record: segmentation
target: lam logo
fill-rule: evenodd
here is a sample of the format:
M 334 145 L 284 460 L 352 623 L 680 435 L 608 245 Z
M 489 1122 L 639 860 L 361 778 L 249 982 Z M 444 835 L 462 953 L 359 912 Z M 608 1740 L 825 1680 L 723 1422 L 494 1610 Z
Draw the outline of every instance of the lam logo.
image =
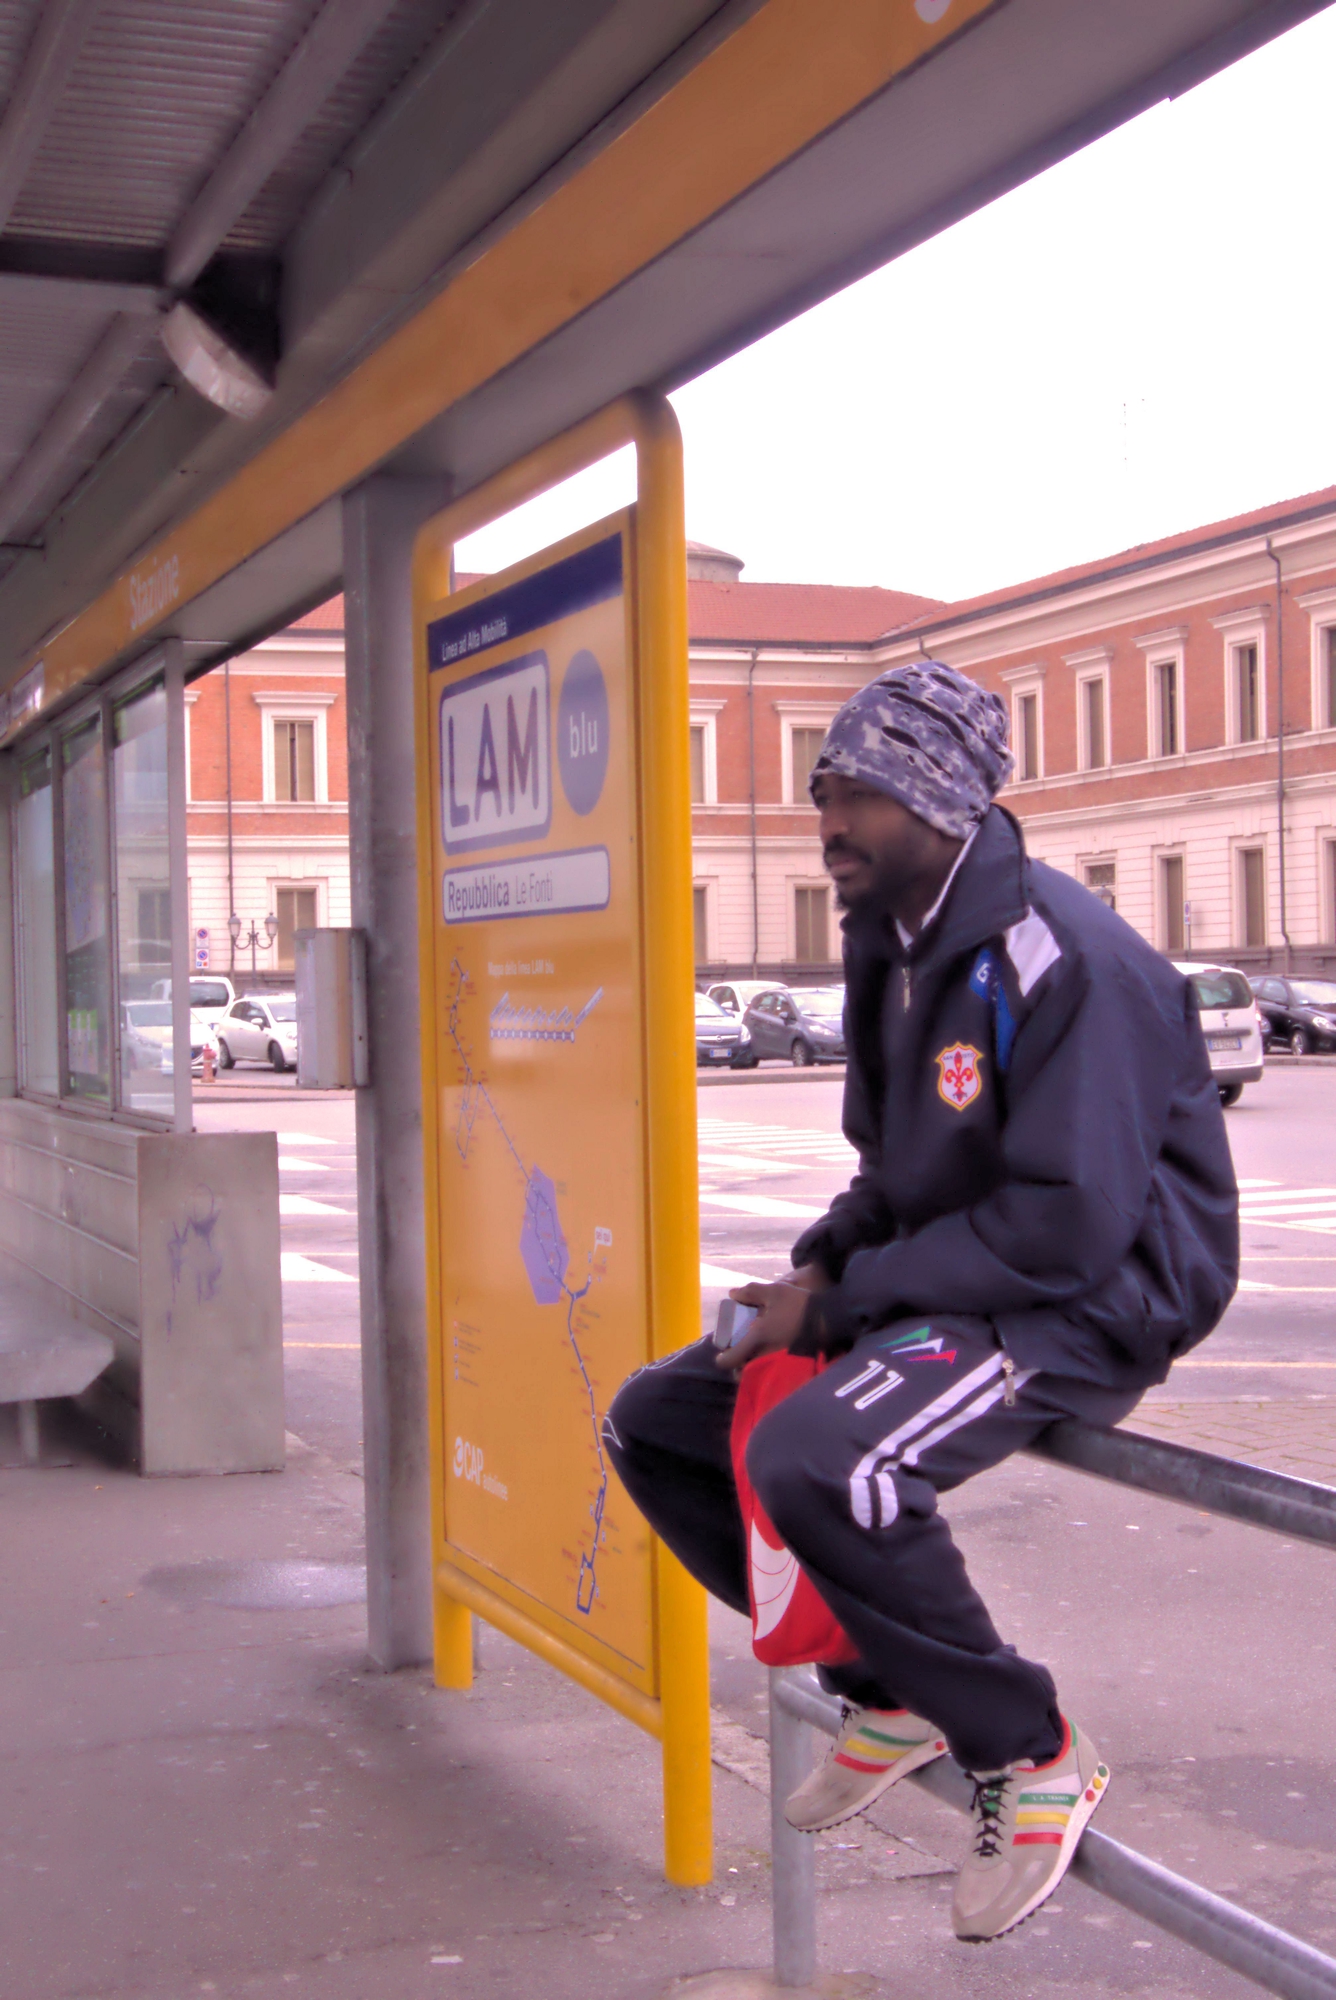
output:
M 548 660 L 545 653 L 536 651 L 457 683 L 442 694 L 439 713 L 441 789 L 440 819 L 444 848 L 451 853 L 500 846 L 541 837 L 550 827 L 552 805 Z

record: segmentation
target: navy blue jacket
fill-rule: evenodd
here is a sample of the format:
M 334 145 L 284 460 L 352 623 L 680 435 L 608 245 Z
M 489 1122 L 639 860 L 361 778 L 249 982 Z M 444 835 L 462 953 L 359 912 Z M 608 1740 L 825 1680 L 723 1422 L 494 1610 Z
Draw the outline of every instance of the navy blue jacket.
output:
M 1100 900 L 1065 874 L 1027 857 L 1016 820 L 996 805 L 987 814 L 937 917 L 906 952 L 884 913 L 858 911 L 845 919 L 847 1070 L 843 1126 L 860 1162 L 851 1186 L 793 1248 L 794 1265 L 816 1260 L 838 1284 L 810 1314 L 801 1345 L 836 1347 L 905 1314 L 953 1313 L 988 1317 L 1018 1369 L 1041 1369 L 1127 1388 L 1152 1384 L 1217 1324 L 1236 1288 L 1238 1269 L 1238 1193 L 1219 1103 L 1189 982 Z

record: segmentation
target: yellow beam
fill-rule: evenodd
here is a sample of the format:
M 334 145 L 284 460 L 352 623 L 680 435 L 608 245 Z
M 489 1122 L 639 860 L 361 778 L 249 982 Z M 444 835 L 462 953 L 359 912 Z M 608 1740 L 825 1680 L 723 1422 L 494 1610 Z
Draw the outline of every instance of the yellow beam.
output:
M 174 613 L 324 502 L 354 484 L 440 414 L 557 332 L 705 223 L 999 0 L 949 0 L 939 19 L 936 0 L 771 0 L 573 176 L 451 280 L 425 308 L 249 462 L 48 642 L 41 652 L 43 708 L 92 678 L 136 641 L 169 624 Z

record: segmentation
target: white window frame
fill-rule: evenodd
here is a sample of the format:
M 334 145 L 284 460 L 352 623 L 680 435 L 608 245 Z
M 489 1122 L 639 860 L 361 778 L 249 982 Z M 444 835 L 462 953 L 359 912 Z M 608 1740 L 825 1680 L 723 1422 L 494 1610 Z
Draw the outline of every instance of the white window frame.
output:
M 796 894 L 799 889 L 820 889 L 827 892 L 828 931 L 827 943 L 830 948 L 837 941 L 833 934 L 838 932 L 838 911 L 830 878 L 823 876 L 797 876 L 788 878 L 787 913 L 788 943 L 787 962 L 795 965 L 813 963 L 819 961 L 799 961 L 797 950 Z M 837 950 L 833 958 L 829 957 L 819 963 L 832 964 L 839 955 Z
M 1147 756 L 1150 761 L 1172 760 L 1186 756 L 1185 657 L 1187 626 L 1176 626 L 1136 638 L 1133 643 L 1145 654 L 1146 684 Z M 1176 709 L 1178 720 L 1179 745 L 1174 751 L 1164 751 L 1159 740 L 1159 705 L 1157 697 L 1157 669 L 1171 663 L 1175 671 Z
M 1114 871 L 1113 892 L 1116 905 L 1120 889 L 1120 884 L 1117 852 L 1113 850 L 1104 850 L 1096 852 L 1080 854 L 1077 858 L 1078 879 L 1091 895 L 1099 893 L 1089 883 L 1086 878 L 1086 872 L 1089 868 L 1097 866 L 1111 866 Z
M 1230 836 L 1231 898 L 1231 935 L 1236 949 L 1264 948 L 1270 939 L 1272 898 L 1270 874 L 1270 843 L 1264 831 Z M 1263 929 L 1265 934 L 1262 947 L 1248 946 L 1245 940 L 1246 922 L 1243 858 L 1245 852 L 1260 850 L 1262 856 L 1263 904 Z
M 283 890 L 315 890 L 316 908 L 315 928 L 327 927 L 329 923 L 329 883 L 327 877 L 301 877 L 285 875 L 267 879 L 266 888 L 267 896 L 266 913 L 276 915 L 278 891 Z M 277 965 L 277 934 L 267 956 L 261 944 L 259 961 L 262 970 L 266 967 L 275 972 L 288 970 Z M 242 954 L 242 946 L 239 942 L 237 949 L 239 961 Z M 278 719 L 299 719 L 283 715 Z
M 1313 731 L 1336 729 L 1336 714 L 1328 706 L 1325 669 L 1328 633 L 1336 628 L 1336 588 L 1330 587 L 1299 596 L 1296 600 L 1300 608 L 1308 612 L 1310 621 L 1310 725 Z
M 813 704 L 782 701 L 773 704 L 781 722 L 781 802 L 787 806 L 810 805 L 809 798 L 797 799 L 793 796 L 792 750 L 792 733 L 795 728 L 818 728 L 827 731 L 838 710 L 838 704 Z
M 693 698 L 689 706 L 689 727 L 703 729 L 703 806 L 713 806 L 718 804 L 717 755 L 717 716 L 727 704 L 723 701 L 700 701 Z
M 1175 948 L 1168 941 L 1168 913 L 1164 893 L 1164 862 L 1176 858 L 1182 862 L 1184 933 L 1182 946 L 1177 949 L 1187 952 L 1189 922 L 1186 913 L 1190 906 L 1191 898 L 1188 871 L 1188 851 L 1186 842 L 1178 841 L 1156 846 L 1152 852 L 1154 911 L 1157 949 L 1167 953 Z
M 300 810 L 304 805 L 328 803 L 327 713 L 339 697 L 336 693 L 267 690 L 254 693 L 252 698 L 262 713 L 262 802 L 291 810 Z M 310 721 L 314 723 L 314 801 L 280 801 L 276 799 L 273 733 L 273 724 L 280 721 Z
M 1044 693 L 1045 667 L 1039 663 L 1031 663 L 1024 666 L 1003 671 L 998 677 L 1009 689 L 1011 748 L 1016 767 L 1009 782 L 1013 787 L 1041 781 L 1046 774 L 1046 739 Z M 1022 734 L 1019 725 L 1021 699 L 1031 694 L 1036 698 L 1037 770 L 1024 779 L 1020 775 L 1020 753 Z
M 1212 628 L 1222 634 L 1223 652 L 1225 739 L 1230 746 L 1247 742 L 1264 743 L 1268 735 L 1267 679 L 1268 675 L 1266 639 L 1268 608 L 1263 605 L 1255 605 L 1211 619 Z M 1256 738 L 1244 739 L 1241 735 L 1241 718 L 1238 687 L 1237 656 L 1240 649 L 1251 644 L 1257 648 L 1259 695 L 1259 733 Z
M 1076 707 L 1076 734 L 1078 769 L 1083 772 L 1112 769 L 1111 710 L 1110 686 L 1113 651 L 1108 647 L 1095 647 L 1064 656 L 1064 664 L 1073 670 Z M 1085 689 L 1097 683 L 1101 690 L 1105 758 L 1102 764 L 1092 764 Z

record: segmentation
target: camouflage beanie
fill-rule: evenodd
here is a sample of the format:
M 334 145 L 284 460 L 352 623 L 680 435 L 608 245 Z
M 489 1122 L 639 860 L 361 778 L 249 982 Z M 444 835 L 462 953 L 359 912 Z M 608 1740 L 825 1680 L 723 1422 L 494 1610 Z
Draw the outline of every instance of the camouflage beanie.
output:
M 943 834 L 962 840 L 977 826 L 1014 765 L 1007 747 L 1007 711 L 999 698 L 942 662 L 927 660 L 889 670 L 849 699 L 834 718 L 811 774 L 812 787 L 824 772 L 858 780 L 894 798 Z

